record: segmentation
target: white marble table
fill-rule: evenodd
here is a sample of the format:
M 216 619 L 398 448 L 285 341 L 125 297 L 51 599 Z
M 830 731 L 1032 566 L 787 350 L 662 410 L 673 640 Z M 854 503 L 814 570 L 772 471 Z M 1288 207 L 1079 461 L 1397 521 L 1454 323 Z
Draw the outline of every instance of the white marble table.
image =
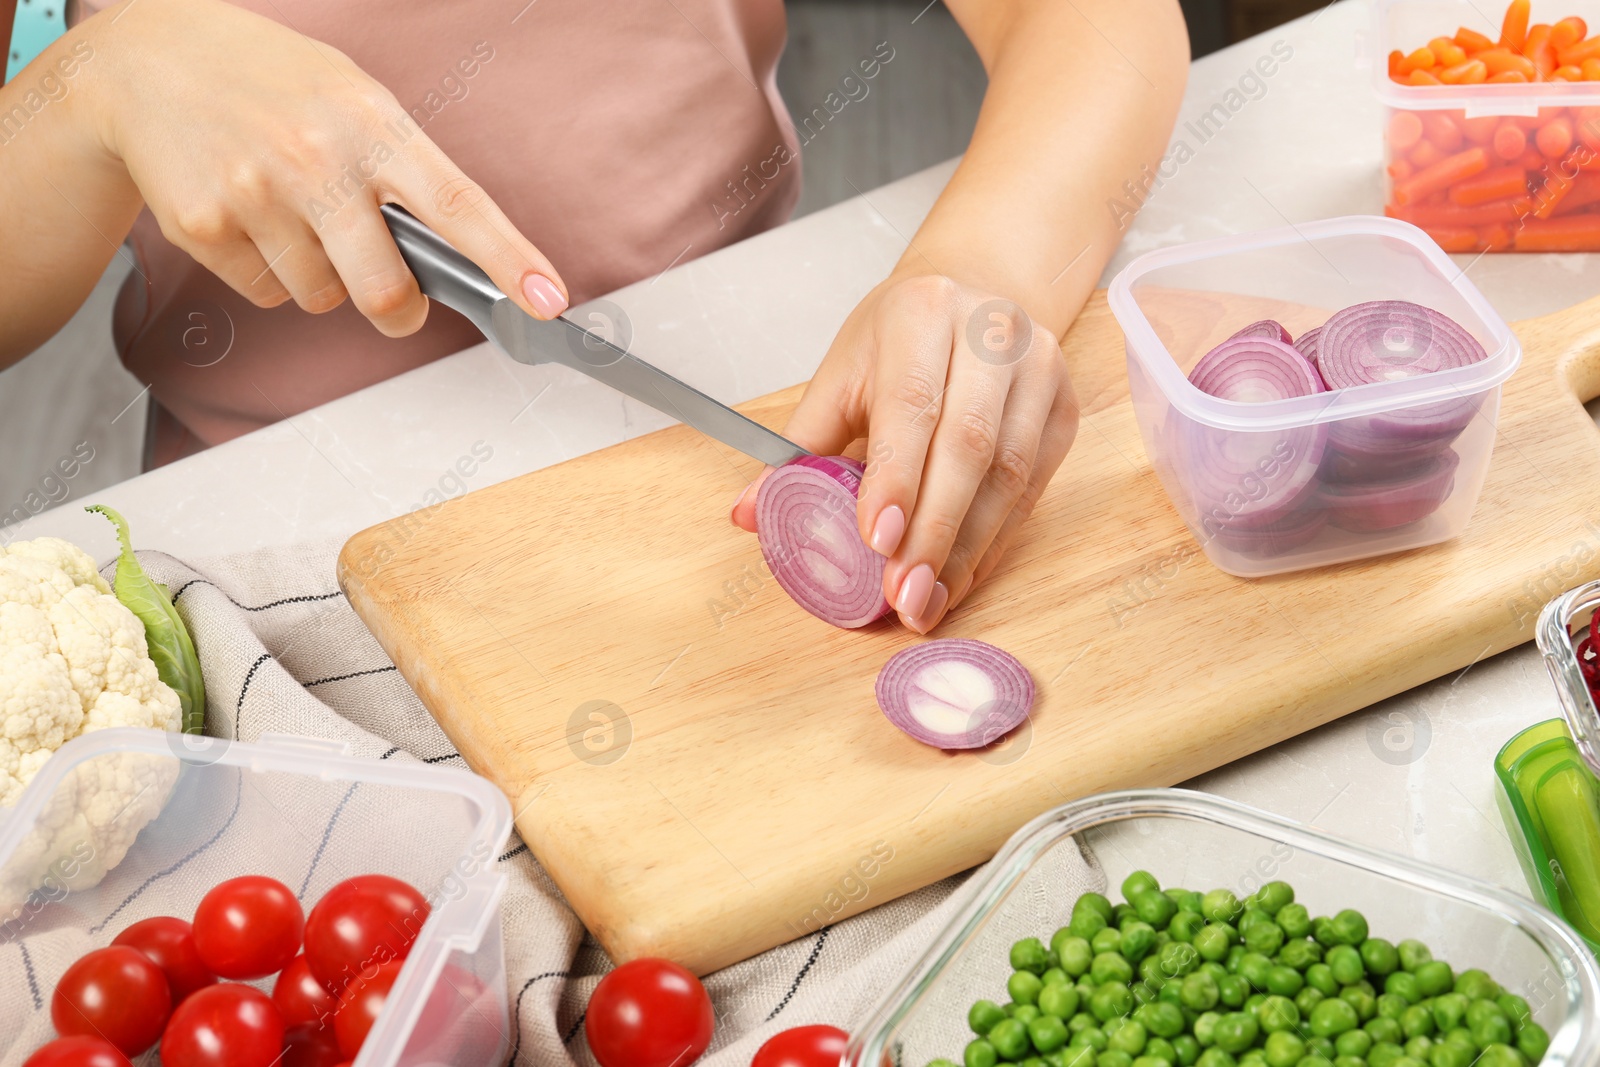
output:
M 419 505 L 429 491 L 463 492 L 451 467 L 481 441 L 494 452 L 465 488 L 477 488 L 665 426 L 664 417 L 562 368 L 517 366 L 482 345 L 96 495 L 129 516 L 142 544 L 193 559 L 309 539 L 346 535 Z M 1494 805 L 1490 762 L 1499 746 L 1520 727 L 1558 714 L 1556 699 L 1532 646 L 1524 646 L 1207 775 L 1196 785 L 1357 839 L 1520 889 L 1524 885 Z M 1204 145 L 1179 121 L 1196 154 L 1154 196 L 1130 231 L 1107 276 L 1140 252 L 1176 242 L 1342 214 L 1379 212 L 1380 112 L 1355 61 L 1367 8 L 1342 3 L 1197 62 L 1190 80 L 1184 118 L 1209 110 L 1273 44 L 1293 50 L 1259 91 Z M 634 323 L 635 350 L 725 401 L 738 402 L 808 378 L 850 307 L 890 268 L 953 168 L 947 163 L 613 294 Z M 1591 256 L 1502 256 L 1460 261 L 1508 320 L 1555 311 L 1600 290 L 1600 265 Z M 104 521 L 84 515 L 76 503 L 29 521 L 16 534 L 66 536 L 109 557 L 113 548 Z

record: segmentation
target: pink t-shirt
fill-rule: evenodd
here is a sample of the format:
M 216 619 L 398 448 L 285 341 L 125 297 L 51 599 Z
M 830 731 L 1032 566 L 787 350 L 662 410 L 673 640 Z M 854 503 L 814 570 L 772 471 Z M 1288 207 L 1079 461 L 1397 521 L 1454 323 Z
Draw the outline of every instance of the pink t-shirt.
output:
M 415 121 L 557 266 L 576 304 L 780 223 L 788 217 L 799 195 L 799 147 L 774 81 L 787 27 L 781 0 L 454 0 L 450 4 L 360 0 L 237 0 L 240 5 L 338 48 L 393 92 Z M 482 338 L 465 319 L 435 303 L 421 332 L 400 340 L 384 338 L 350 304 L 316 317 L 290 304 L 259 310 L 167 241 L 148 211 L 135 224 L 133 239 L 144 276 L 131 274 L 118 302 L 114 332 L 124 363 L 202 444 L 215 444 L 467 347 Z

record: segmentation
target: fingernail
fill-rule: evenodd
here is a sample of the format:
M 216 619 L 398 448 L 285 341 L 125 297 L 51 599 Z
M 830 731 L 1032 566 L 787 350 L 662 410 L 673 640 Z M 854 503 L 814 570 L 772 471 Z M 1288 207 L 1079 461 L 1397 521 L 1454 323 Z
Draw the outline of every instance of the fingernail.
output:
M 897 611 L 903 616 L 914 619 L 922 615 L 927 605 L 935 584 L 933 571 L 930 565 L 922 564 L 912 570 L 903 580 L 895 605 Z
M 903 536 L 906 524 L 905 515 L 902 509 L 896 505 L 892 505 L 881 512 L 874 524 L 870 539 L 870 547 L 880 555 L 886 557 L 892 556 Z
M 738 509 L 750 492 L 751 485 L 747 485 L 741 492 L 730 511 L 730 522 L 734 522 L 734 514 Z
M 908 624 L 919 633 L 926 634 L 939 620 L 949 600 L 949 591 L 943 582 L 936 582 L 923 612 L 914 618 L 908 620 Z
M 522 286 L 525 297 L 534 308 L 543 318 L 553 319 L 567 308 L 568 302 L 559 289 L 550 279 L 536 272 L 529 271 L 523 278 Z

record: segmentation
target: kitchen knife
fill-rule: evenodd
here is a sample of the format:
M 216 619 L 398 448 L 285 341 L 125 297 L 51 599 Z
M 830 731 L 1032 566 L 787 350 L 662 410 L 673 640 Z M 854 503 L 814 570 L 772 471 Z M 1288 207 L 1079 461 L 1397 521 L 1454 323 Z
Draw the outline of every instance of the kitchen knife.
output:
M 515 360 L 531 365 L 552 362 L 571 367 L 764 463 L 777 466 L 810 453 L 776 433 L 635 356 L 595 332 L 587 330 L 564 317 L 548 321 L 537 320 L 519 308 L 475 264 L 420 221 L 397 205 L 387 204 L 380 209 L 402 255 L 425 295 L 465 315 L 500 349 Z

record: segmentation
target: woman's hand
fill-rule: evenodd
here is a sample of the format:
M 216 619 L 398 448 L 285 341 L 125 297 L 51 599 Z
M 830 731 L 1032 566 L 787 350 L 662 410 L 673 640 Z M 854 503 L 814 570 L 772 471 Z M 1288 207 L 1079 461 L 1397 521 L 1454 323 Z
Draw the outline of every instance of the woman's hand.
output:
M 342 53 L 278 23 L 217 0 L 125 0 L 82 25 L 96 48 L 82 87 L 93 94 L 101 141 L 125 166 L 166 237 L 258 306 L 272 307 L 291 299 L 308 312 L 328 312 L 348 298 L 387 336 L 404 336 L 421 328 L 428 307 L 384 224 L 378 205 L 397 202 L 456 246 L 529 313 L 548 320 L 567 306 L 565 287 L 551 264 L 417 126 L 394 96 Z
M 898 274 L 877 286 L 846 320 L 787 426 L 786 436 L 816 454 L 839 454 L 855 439 L 867 438 L 866 469 L 856 508 L 860 531 L 867 544 L 887 558 L 884 594 L 906 624 L 925 634 L 993 570 L 1068 451 L 1077 429 L 1077 411 L 1058 340 L 1013 302 L 937 274 Z M 754 531 L 755 484 L 734 505 L 733 522 Z

